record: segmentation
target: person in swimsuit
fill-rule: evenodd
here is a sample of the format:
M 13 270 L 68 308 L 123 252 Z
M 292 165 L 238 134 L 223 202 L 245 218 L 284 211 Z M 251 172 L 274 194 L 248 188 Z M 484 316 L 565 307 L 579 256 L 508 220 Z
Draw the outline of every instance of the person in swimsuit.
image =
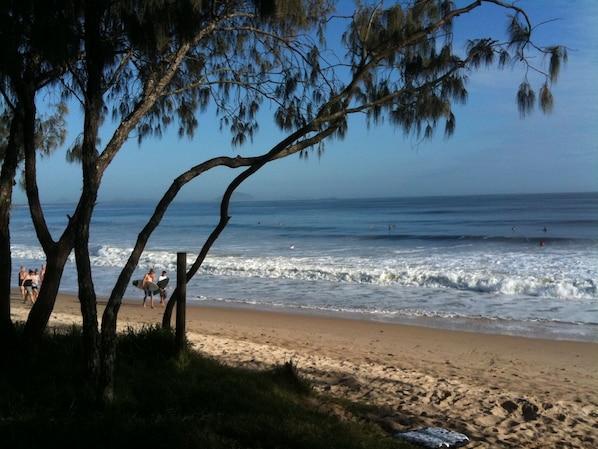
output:
M 34 301 L 36 300 L 39 294 L 39 289 L 41 282 L 39 272 L 36 268 L 33 272 L 32 281 L 32 285 Z
M 24 281 L 28 274 L 26 270 L 25 266 L 21 266 L 20 269 L 18 276 L 18 285 L 22 295 L 23 299 L 25 299 L 26 290 L 25 289 L 24 284 L 23 286 Z
M 23 287 L 25 291 L 24 298 L 24 303 L 26 303 L 28 298 L 30 299 L 32 304 L 34 304 L 36 297 L 34 293 L 33 287 L 34 277 L 34 271 L 30 269 L 27 275 L 23 281 Z
M 144 276 L 142 283 L 143 291 L 144 289 L 143 307 L 145 307 L 147 297 L 149 296 L 150 298 L 150 302 L 152 310 L 154 307 L 154 295 L 153 290 L 146 288 L 146 286 L 147 282 L 151 282 L 154 283 L 154 280 L 155 272 L 153 268 Z

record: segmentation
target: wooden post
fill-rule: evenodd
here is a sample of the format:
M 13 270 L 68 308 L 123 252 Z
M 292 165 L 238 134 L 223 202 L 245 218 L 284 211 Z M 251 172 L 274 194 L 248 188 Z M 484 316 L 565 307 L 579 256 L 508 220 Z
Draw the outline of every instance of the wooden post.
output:
M 185 347 L 186 341 L 186 270 L 186 264 L 187 254 L 183 252 L 179 252 L 177 255 L 177 291 L 178 293 L 176 307 L 176 322 L 175 345 L 175 350 L 177 355 L 180 355 Z

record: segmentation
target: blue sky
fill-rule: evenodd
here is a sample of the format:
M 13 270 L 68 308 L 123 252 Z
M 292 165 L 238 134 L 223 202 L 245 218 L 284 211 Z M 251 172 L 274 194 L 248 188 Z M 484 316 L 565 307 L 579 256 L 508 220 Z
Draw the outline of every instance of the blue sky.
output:
M 493 69 L 470 73 L 468 104 L 456 108 L 457 128 L 453 138 L 446 140 L 441 129 L 432 141 L 419 143 L 387 125 L 368 129 L 360 118 L 353 118 L 345 141 L 328 141 L 323 157 L 314 155 L 304 161 L 294 156 L 270 164 L 237 189 L 258 199 L 407 196 L 598 191 L 598 30 L 598 2 L 594 0 L 522 0 L 518 4 L 528 11 L 535 24 L 557 18 L 538 29 L 537 40 L 542 45 L 563 44 L 569 49 L 569 60 L 553 90 L 556 110 L 548 117 L 537 111 L 525 119 L 520 119 L 515 101 L 516 90 L 523 77 L 521 69 L 500 71 Z M 253 143 L 241 148 L 231 148 L 229 133 L 219 131 L 215 115 L 200 116 L 196 138 L 179 140 L 173 132 L 159 141 L 147 141 L 140 147 L 133 138 L 125 145 L 106 173 L 100 193 L 100 201 L 159 199 L 175 177 L 191 166 L 215 156 L 253 155 L 265 152 L 283 136 L 273 127 L 272 111 L 264 110 L 260 131 Z M 43 202 L 75 201 L 80 193 L 80 170 L 78 166 L 66 164 L 63 149 L 39 163 L 41 198 Z M 203 175 L 186 186 L 179 196 L 179 200 L 211 200 L 221 196 L 227 184 L 238 171 L 221 168 Z M 488 30 L 503 29 L 506 18 L 491 6 L 484 14 L 477 13 L 456 22 L 455 32 L 459 39 L 469 36 L 486 37 Z M 82 122 L 77 111 L 71 111 L 69 143 L 76 137 L 75 124 Z M 24 202 L 24 194 L 19 190 L 15 195 L 15 203 Z M 544 79 L 530 77 L 534 88 L 538 88 Z

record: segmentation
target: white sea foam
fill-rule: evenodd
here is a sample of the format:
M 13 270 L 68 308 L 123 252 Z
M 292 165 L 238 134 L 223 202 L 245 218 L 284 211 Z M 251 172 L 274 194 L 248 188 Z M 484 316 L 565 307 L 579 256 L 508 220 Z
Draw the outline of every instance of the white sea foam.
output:
M 465 258 L 458 263 L 448 258 L 445 265 L 438 257 L 432 261 L 422 256 L 408 261 L 398 259 L 394 261 L 386 259 L 382 265 L 368 259 L 321 257 L 315 259 L 304 257 L 272 257 L 220 256 L 216 255 L 207 257 L 199 273 L 224 277 L 231 276 L 242 278 L 286 279 L 335 283 L 391 285 L 467 291 L 511 295 L 522 295 L 564 299 L 598 299 L 598 291 L 595 280 L 598 276 L 595 272 L 590 272 L 588 277 L 574 277 L 571 268 L 567 277 L 562 274 L 567 268 L 560 264 L 551 271 L 550 267 L 540 272 L 521 261 L 511 270 L 490 270 L 473 264 Z M 95 250 L 90 258 L 93 266 L 119 269 L 125 265 L 132 248 L 118 248 L 103 244 Z M 176 270 L 176 260 L 171 251 L 145 251 L 139 263 L 140 268 L 158 267 L 172 272 Z M 12 256 L 18 260 L 44 260 L 43 252 L 38 248 L 19 245 L 12 248 Z M 591 267 L 581 267 L 581 271 L 587 275 Z M 193 262 L 193 255 L 188 255 L 188 263 Z M 505 260 L 496 265 L 506 266 Z
M 360 313 L 385 319 L 413 319 L 444 320 L 454 323 L 464 320 L 499 322 L 505 328 L 519 328 L 521 323 L 598 323 L 598 257 L 594 197 L 562 198 L 557 196 L 521 198 L 517 196 L 502 199 L 497 203 L 487 199 L 416 199 L 406 202 L 399 199 L 257 204 L 235 205 L 235 216 L 187 287 L 189 298 L 347 313 Z M 128 258 L 144 219 L 152 213 L 153 205 L 99 206 L 89 248 L 97 295 L 108 295 Z M 212 228 L 204 215 L 216 207 L 198 204 L 177 206 L 148 242 L 132 280 L 140 276 L 150 267 L 167 270 L 173 279 L 176 269 L 176 252 L 189 247 L 187 261 L 190 265 Z M 18 266 L 36 267 L 43 263 L 44 256 L 35 239 L 26 211 L 16 210 L 12 217 L 12 253 L 15 284 Z M 61 285 L 63 292 L 76 292 L 77 285 L 74 258 L 71 254 Z M 528 219 L 536 215 L 551 218 L 548 234 L 542 231 L 545 222 Z M 52 217 L 64 217 L 67 211 L 57 207 Z M 138 298 L 139 290 L 131 287 L 125 295 Z M 571 203 L 579 202 L 575 216 L 571 216 Z M 539 247 L 539 239 L 548 239 L 545 247 Z M 540 212 L 533 212 L 545 200 L 546 204 Z M 397 227 L 387 227 L 391 219 Z M 518 230 L 510 231 L 514 222 Z

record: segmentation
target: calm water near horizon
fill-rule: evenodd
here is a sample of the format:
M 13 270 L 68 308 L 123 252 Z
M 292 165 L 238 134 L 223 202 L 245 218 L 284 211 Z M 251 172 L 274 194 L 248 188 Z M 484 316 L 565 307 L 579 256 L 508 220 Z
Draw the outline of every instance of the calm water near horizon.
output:
M 466 330 L 560 339 L 598 341 L 598 193 L 404 198 L 298 200 L 294 201 L 247 201 L 231 203 L 229 224 L 210 252 L 200 271 L 187 286 L 188 302 L 293 311 Z M 107 298 L 139 234 L 155 208 L 155 203 L 98 203 L 91 227 L 92 266 L 98 296 Z M 215 202 L 174 203 L 147 245 L 133 279 L 139 278 L 151 267 L 167 270 L 174 284 L 177 252 L 187 252 L 190 264 L 219 219 L 219 204 Z M 19 206 L 12 211 L 11 226 L 14 288 L 19 266 L 40 267 L 45 258 L 37 242 L 27 208 Z M 75 205 L 46 205 L 47 221 L 57 239 Z M 62 293 L 76 293 L 76 275 L 73 255 L 67 266 L 61 286 Z M 141 300 L 143 293 L 131 285 L 124 296 Z

